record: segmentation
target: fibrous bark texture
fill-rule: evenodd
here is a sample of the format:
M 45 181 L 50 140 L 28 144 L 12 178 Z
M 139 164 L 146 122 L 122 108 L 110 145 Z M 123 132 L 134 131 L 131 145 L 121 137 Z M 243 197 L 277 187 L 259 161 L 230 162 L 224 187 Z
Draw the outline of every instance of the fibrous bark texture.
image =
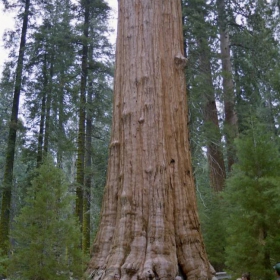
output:
M 114 93 L 114 109 L 107 182 L 105 189 L 100 227 L 92 248 L 92 257 L 87 270 L 88 279 L 100 280 L 117 279 L 127 280 L 138 279 L 159 279 L 163 280 L 184 279 L 208 279 L 210 275 L 210 267 L 202 240 L 197 212 L 194 183 L 191 166 L 187 125 L 186 88 L 184 70 L 186 60 L 183 56 L 183 45 L 180 0 L 119 0 L 119 12 Z

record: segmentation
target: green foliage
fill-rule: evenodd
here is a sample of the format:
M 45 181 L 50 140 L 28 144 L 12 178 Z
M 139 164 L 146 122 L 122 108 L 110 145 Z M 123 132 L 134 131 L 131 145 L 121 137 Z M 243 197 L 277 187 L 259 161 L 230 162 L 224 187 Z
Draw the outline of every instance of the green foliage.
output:
M 99 224 L 100 218 L 101 204 L 103 196 L 103 192 L 106 181 L 106 176 L 108 156 L 108 152 L 109 134 L 106 135 L 104 131 L 103 133 L 104 139 L 100 140 L 101 139 L 94 139 L 94 144 L 93 142 L 94 147 L 93 154 L 93 174 L 94 182 L 91 195 L 91 219 L 92 239 L 93 239 L 96 233 L 97 228 Z
M 224 251 L 225 247 L 225 236 L 226 236 L 224 224 L 225 214 L 223 210 L 223 201 L 221 198 L 221 194 L 215 192 L 211 189 L 208 175 L 208 167 L 207 160 L 206 156 L 201 155 L 200 156 L 196 150 L 195 157 L 195 161 L 193 161 L 195 165 L 196 184 L 197 190 L 197 195 L 199 215 L 200 219 L 203 236 L 208 257 L 210 262 L 216 271 L 224 271 L 225 253 Z
M 3 275 L 6 275 L 7 271 L 7 267 L 9 262 L 8 256 L 3 254 L 1 250 L 0 251 L 0 278 L 2 274 Z
M 254 115 L 259 117 L 265 121 L 276 131 L 274 124 L 278 116 L 279 105 L 278 102 L 279 87 L 275 79 L 275 75 L 279 75 L 279 44 L 276 33 L 279 26 L 279 17 L 273 16 L 273 6 L 266 1 L 247 1 L 245 10 L 240 3 L 232 11 L 232 21 L 237 22 L 231 26 L 231 48 L 233 55 L 233 61 L 234 77 L 236 85 L 236 97 L 239 126 L 239 131 L 244 131 L 243 122 L 250 116 Z M 234 19 L 238 17 L 242 19 L 242 24 Z
M 34 177 L 34 169 L 38 164 L 38 154 L 50 154 L 56 158 L 57 166 L 61 167 L 67 176 L 68 184 L 74 183 L 75 171 L 78 114 L 81 70 L 80 65 L 82 54 L 81 49 L 82 43 L 85 39 L 83 35 L 83 7 L 84 1 L 79 1 L 75 4 L 69 0 L 51 0 L 33 3 L 29 17 L 30 21 L 28 25 L 29 30 L 26 42 L 25 55 L 23 66 L 24 75 L 23 80 L 24 97 L 20 105 L 20 112 L 23 117 L 23 123 L 24 129 L 17 131 L 17 141 L 13 179 L 11 218 L 11 228 L 15 227 L 13 216 L 17 216 L 24 202 L 24 197 L 28 196 L 27 189 L 31 185 L 31 181 Z M 87 41 L 89 49 L 91 50 L 88 62 L 88 83 L 86 87 L 87 99 L 91 91 L 93 96 L 91 104 L 87 100 L 86 109 L 90 111 L 93 125 L 92 138 L 92 147 L 93 153 L 92 166 L 85 171 L 92 176 L 92 195 L 91 204 L 92 224 L 97 224 L 106 173 L 112 104 L 112 86 L 113 66 L 111 61 L 113 52 L 108 37 L 110 31 L 108 23 L 110 9 L 105 0 L 90 1 L 89 36 Z M 0 182 L 3 176 L 5 157 L 5 149 L 7 145 L 8 127 L 12 105 L 10 97 L 14 87 L 15 69 L 20 32 L 16 30 L 11 30 L 4 33 L 5 47 L 10 50 L 9 61 L 2 74 L 2 80 L 0 84 L 0 145 Z M 17 10 L 18 6 L 22 7 L 22 1 L 10 0 L 8 7 L 21 14 L 16 20 L 16 25 L 19 29 L 22 19 L 22 10 Z M 11 246 L 12 250 L 17 244 L 12 241 Z M 0 203 L 2 198 L 0 187 Z
M 8 136 L 8 130 L 9 126 L 8 125 L 10 121 L 11 109 L 12 100 L 13 86 L 13 73 L 11 73 L 11 68 L 9 64 L 4 64 L 4 68 L 0 82 L 0 180 L 2 180 L 3 176 L 5 160 L 6 152 L 6 147 Z M 1 194 L 1 189 L 0 192 Z
M 215 193 L 214 191 L 209 188 L 208 193 L 205 199 L 207 206 L 203 211 L 205 215 L 201 215 L 201 219 L 203 235 L 209 260 L 212 265 L 216 271 L 223 271 L 225 267 L 224 265 L 225 261 L 225 252 L 226 236 L 224 224 L 223 222 L 225 217 L 222 206 L 223 206 L 223 202 L 219 193 Z
M 253 123 L 250 129 L 236 141 L 238 162 L 234 166 L 232 174 L 227 181 L 227 187 L 225 193 L 225 203 L 227 214 L 226 224 L 227 230 L 226 263 L 229 269 L 239 274 L 245 271 L 250 271 L 252 275 L 255 279 L 267 279 L 272 277 L 272 265 L 280 259 L 279 217 L 280 183 L 280 178 L 279 174 L 280 162 L 279 152 L 276 141 L 270 133 L 265 130 L 264 126 Z
M 42 279 L 40 280 L 49 279 L 70 279 L 70 275 L 77 279 L 82 274 L 83 268 L 83 258 L 80 248 L 80 231 L 76 220 L 72 212 L 73 198 L 68 192 L 64 177 L 62 171 L 55 166 L 48 158 L 40 167 L 37 171 L 37 175 L 33 180 L 30 188 L 28 189 L 25 201 L 26 205 L 21 210 L 21 212 L 15 220 L 14 228 L 12 232 L 12 239 L 15 244 L 9 268 L 9 274 L 12 279 Z

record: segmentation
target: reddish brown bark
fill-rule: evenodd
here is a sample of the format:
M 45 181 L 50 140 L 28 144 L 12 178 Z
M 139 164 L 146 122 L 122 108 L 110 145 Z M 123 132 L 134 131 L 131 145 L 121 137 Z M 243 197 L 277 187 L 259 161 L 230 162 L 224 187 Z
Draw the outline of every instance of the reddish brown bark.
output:
M 209 167 L 210 179 L 210 184 L 212 189 L 216 192 L 222 191 L 224 187 L 226 176 L 226 171 L 223 157 L 221 139 L 221 135 L 219 126 L 218 115 L 215 97 L 215 91 L 212 78 L 210 59 L 210 50 L 208 45 L 208 41 L 204 38 L 201 37 L 196 39 L 199 47 L 200 59 L 200 71 L 203 76 L 205 85 L 202 89 L 203 98 L 204 102 L 204 118 L 206 135 L 207 151 L 207 155 Z M 203 16 L 201 20 L 204 20 Z
M 207 147 L 207 155 L 209 167 L 210 185 L 213 190 L 217 192 L 223 190 L 225 184 L 226 174 L 226 170 L 222 151 L 221 134 L 219 125 L 218 114 L 215 97 L 215 89 L 213 83 L 211 68 L 210 55 L 210 50 L 207 39 L 207 36 L 200 31 L 200 37 L 197 37 L 197 42 L 199 49 L 199 58 L 200 64 L 199 69 L 203 78 L 203 85 L 201 88 L 201 92 L 203 95 L 203 102 L 204 106 L 203 110 L 203 114 L 205 125 L 205 132 Z M 204 19 L 202 14 L 200 14 L 201 18 L 202 22 Z
M 183 45 L 180 0 L 119 0 L 119 12 L 114 95 L 114 109 L 107 182 L 105 189 L 100 226 L 92 250 L 92 257 L 87 270 L 88 277 L 95 280 L 120 279 L 124 280 L 137 279 L 159 279 L 163 280 L 180 279 L 208 279 L 210 275 L 210 266 L 203 244 L 197 212 L 194 183 L 191 166 L 187 125 L 186 88 L 184 70 L 186 60 L 183 56 Z
M 205 115 L 205 120 L 208 125 L 210 130 L 209 134 L 213 134 L 208 138 L 207 145 L 207 155 L 209 167 L 210 177 L 210 184 L 212 189 L 216 192 L 222 191 L 224 189 L 226 176 L 226 171 L 222 152 L 221 137 L 218 121 L 217 110 L 215 100 L 208 100 L 207 105 L 206 103 L 204 115 Z

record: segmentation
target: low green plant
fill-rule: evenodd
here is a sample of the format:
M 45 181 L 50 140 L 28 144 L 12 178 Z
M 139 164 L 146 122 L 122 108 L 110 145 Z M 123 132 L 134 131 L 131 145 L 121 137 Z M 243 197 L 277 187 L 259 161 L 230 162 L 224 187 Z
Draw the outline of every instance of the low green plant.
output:
M 1 250 L 0 251 L 0 280 L 2 275 L 3 276 L 7 274 L 7 268 L 9 261 L 9 260 L 8 256 L 3 254 Z

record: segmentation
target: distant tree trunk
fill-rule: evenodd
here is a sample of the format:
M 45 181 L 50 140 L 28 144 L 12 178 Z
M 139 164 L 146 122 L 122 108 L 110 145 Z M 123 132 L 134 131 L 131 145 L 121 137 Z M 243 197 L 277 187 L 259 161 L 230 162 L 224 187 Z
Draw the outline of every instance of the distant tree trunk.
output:
M 224 106 L 225 114 L 225 120 L 224 122 L 226 139 L 227 149 L 227 153 L 228 169 L 230 172 L 231 167 L 235 160 L 235 152 L 233 146 L 233 141 L 237 134 L 237 115 L 235 111 L 235 106 L 234 85 L 232 75 L 230 48 L 229 34 L 227 27 L 226 18 L 225 0 L 217 0 L 218 20 L 220 36 L 221 59 L 222 61 L 223 85 Z
M 43 155 L 43 147 L 44 131 L 45 127 L 46 107 L 46 99 L 48 83 L 47 72 L 47 57 L 46 53 L 44 56 L 43 75 L 43 88 L 41 106 L 40 122 L 38 139 L 37 158 L 37 168 L 42 163 Z
M 53 62 L 54 60 L 53 55 L 50 62 L 49 78 L 46 97 L 47 95 L 46 102 L 46 107 L 45 126 L 44 143 L 44 147 L 43 147 L 45 156 L 49 151 L 49 139 L 51 127 L 51 112 L 52 94 L 52 88 L 53 70 Z
M 6 155 L 6 158 L 4 171 L 2 199 L 1 211 L 0 226 L 0 248 L 4 254 L 8 254 L 9 242 L 10 212 L 12 192 L 13 178 L 13 173 L 14 161 L 16 142 L 16 137 L 18 126 L 18 115 L 20 95 L 21 88 L 22 82 L 22 76 L 24 55 L 26 42 L 26 37 L 28 25 L 28 19 L 30 4 L 30 0 L 25 0 L 25 9 L 24 11 L 20 45 L 16 71 L 15 85 L 11 117 Z
M 199 57 L 199 70 L 203 80 L 203 87 L 201 87 L 202 101 L 204 106 L 203 111 L 207 149 L 207 154 L 210 176 L 210 184 L 213 190 L 217 192 L 223 190 L 226 176 L 226 170 L 222 150 L 221 135 L 218 118 L 218 112 L 216 104 L 215 90 L 212 77 L 210 56 L 211 52 L 208 41 L 208 37 L 205 31 L 201 26 L 201 24 L 205 24 L 205 20 L 202 7 L 199 6 L 196 1 L 189 1 L 189 3 L 196 12 L 196 16 L 199 21 L 199 27 L 194 31 L 198 47 Z
M 202 239 L 197 212 L 195 189 L 190 156 L 187 125 L 186 86 L 184 71 L 186 61 L 184 57 L 181 6 L 180 0 L 119 0 L 118 37 L 117 42 L 113 121 L 107 182 L 105 189 L 100 226 L 92 250 L 92 257 L 87 270 L 90 279 L 100 280 L 119 279 L 126 280 L 135 279 L 159 279 L 163 280 L 182 279 L 210 279 L 211 270 Z
M 80 98 L 79 118 L 78 139 L 78 144 L 77 169 L 77 177 L 76 200 L 76 214 L 80 222 L 81 228 L 83 223 L 83 193 L 85 166 L 85 128 L 86 114 L 85 110 L 86 98 L 87 71 L 88 63 L 88 45 L 89 23 L 89 14 L 90 0 L 82 0 L 84 11 L 83 41 L 82 52 L 82 64 L 81 75 Z
M 93 87 L 93 82 L 90 80 L 89 85 L 87 103 L 88 107 L 86 117 L 86 139 L 85 162 L 85 187 L 84 191 L 83 210 L 83 251 L 85 254 L 89 252 L 90 246 L 90 206 L 91 194 L 92 176 L 91 172 L 92 168 L 92 112 L 91 114 L 92 108 L 90 108 L 92 105 Z
M 223 157 L 221 140 L 221 136 L 218 119 L 218 114 L 216 105 L 215 94 L 215 90 L 213 85 L 211 69 L 210 59 L 209 55 L 210 51 L 207 40 L 200 38 L 197 39 L 200 51 L 199 50 L 200 58 L 200 71 L 204 78 L 206 87 L 202 89 L 206 92 L 203 93 L 204 103 L 204 109 L 203 111 L 205 126 L 207 146 L 207 153 L 210 175 L 210 182 L 211 186 L 214 191 L 219 191 L 223 190 L 226 176 L 225 166 Z
M 59 135 L 57 141 L 58 145 L 57 150 L 57 161 L 58 167 L 62 168 L 63 158 L 63 147 L 62 142 L 63 144 L 62 136 L 62 134 L 64 138 L 63 116 L 64 115 L 63 108 L 64 93 L 63 93 L 65 85 L 65 78 L 64 71 L 61 71 L 60 76 L 60 83 L 58 97 L 58 130 L 61 135 Z
M 90 246 L 90 209 L 92 178 L 91 170 L 92 170 L 92 132 L 93 127 L 92 122 L 93 115 L 92 113 L 93 89 L 93 76 L 89 74 L 88 90 L 87 99 L 86 122 L 86 127 L 85 160 L 85 187 L 84 191 L 83 210 L 83 251 L 85 254 L 89 252 Z M 93 46 L 89 46 L 88 55 L 90 63 L 93 63 L 92 59 L 93 53 Z
M 210 51 L 208 45 L 202 46 L 200 53 L 200 69 L 203 74 L 206 81 L 207 91 L 204 95 L 205 100 L 204 115 L 204 119 L 206 127 L 205 130 L 207 130 L 206 134 L 207 140 L 207 153 L 210 175 L 210 183 L 213 190 L 217 192 L 223 190 L 225 182 L 226 174 L 225 166 L 223 157 L 221 140 L 221 136 L 218 119 L 218 114 L 216 105 L 215 94 L 212 78 L 210 61 L 209 52 Z M 201 44 L 208 44 L 205 42 Z

